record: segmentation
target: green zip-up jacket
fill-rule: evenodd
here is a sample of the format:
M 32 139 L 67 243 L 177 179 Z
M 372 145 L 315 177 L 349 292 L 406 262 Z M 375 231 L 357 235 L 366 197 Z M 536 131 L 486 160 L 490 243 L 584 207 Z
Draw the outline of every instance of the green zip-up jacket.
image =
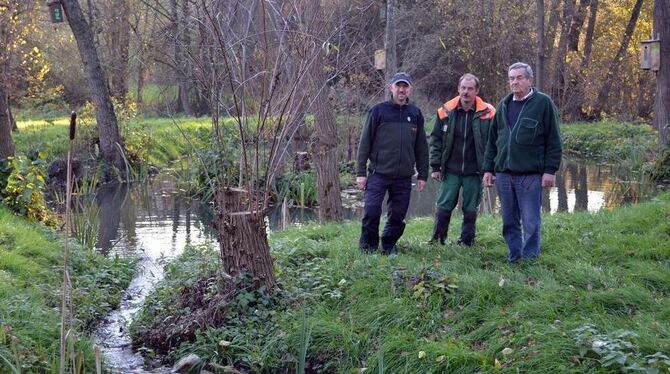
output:
M 454 135 L 457 117 L 455 112 L 458 108 L 460 97 L 455 97 L 447 102 L 438 109 L 437 116 L 431 133 L 430 148 L 430 166 L 435 171 L 446 171 L 447 167 L 447 163 L 452 152 Z M 476 169 L 481 173 L 484 160 L 484 154 L 487 143 L 489 129 L 491 121 L 494 116 L 496 111 L 493 106 L 485 102 L 480 98 L 476 96 L 475 103 L 475 112 L 470 124 L 465 125 L 473 131 L 476 157 L 477 161 Z
M 367 119 L 361 134 L 357 158 L 357 176 L 362 177 L 367 176 L 367 171 L 389 177 L 398 178 L 412 177 L 415 173 L 415 167 L 418 174 L 418 179 L 426 181 L 428 176 L 428 149 L 423 116 L 419 108 L 409 102 L 403 105 L 398 105 L 389 100 L 373 106 L 369 111 Z
M 560 134 L 558 112 L 550 97 L 536 90 L 526 101 L 521 110 L 516 123 L 510 128 L 507 122 L 507 108 L 514 95 L 510 94 L 500 102 L 490 128 L 483 168 L 483 172 L 505 172 L 523 174 L 555 174 L 560 165 L 562 154 L 562 143 Z

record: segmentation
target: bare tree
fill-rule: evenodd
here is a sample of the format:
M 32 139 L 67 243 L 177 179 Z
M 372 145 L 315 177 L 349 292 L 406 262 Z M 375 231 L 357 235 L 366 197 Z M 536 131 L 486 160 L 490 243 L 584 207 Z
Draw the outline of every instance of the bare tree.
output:
M 545 49 L 545 34 L 544 21 L 545 15 L 544 4 L 544 0 L 536 0 L 536 16 L 537 38 L 537 45 L 535 77 L 535 84 L 539 91 L 544 91 L 544 80 L 546 60 Z
M 396 0 L 386 0 L 386 13 L 385 36 L 385 50 L 386 56 L 385 77 L 385 81 L 389 81 L 392 75 L 396 73 L 397 69 L 396 38 L 396 24 L 395 20 Z
M 108 74 L 110 78 L 110 91 L 112 96 L 123 101 L 128 93 L 129 61 L 130 31 L 129 23 L 130 7 L 129 0 L 115 0 L 110 3 L 111 7 L 111 22 L 109 26 L 108 41 L 108 47 L 110 51 L 110 59 L 111 65 Z
M 77 0 L 61 0 L 67 20 L 76 40 L 80 56 L 83 62 L 91 97 L 96 113 L 101 154 L 105 162 L 120 169 L 124 166 L 121 154 L 123 147 L 118 128 L 117 120 L 102 70 L 91 31 Z
M 217 214 L 222 265 L 225 271 L 232 276 L 245 272 L 251 274 L 259 285 L 269 290 L 275 285 L 265 226 L 265 219 L 271 198 L 272 185 L 286 153 L 288 145 L 300 122 L 294 120 L 302 116 L 303 100 L 310 99 L 307 95 L 297 95 L 298 89 L 309 84 L 309 74 L 322 48 L 313 35 L 292 29 L 291 24 L 301 17 L 299 4 L 293 2 L 243 1 L 226 2 L 201 0 L 198 7 L 203 13 L 201 39 L 210 38 L 207 53 L 194 60 L 197 72 L 196 77 L 205 86 L 213 108 L 212 115 L 215 142 L 222 155 L 231 138 L 230 128 L 222 123 L 222 115 L 226 115 L 233 120 L 240 153 L 238 179 L 229 174 L 219 173 L 216 190 Z
M 340 193 L 337 142 L 337 131 L 335 114 L 328 95 L 328 75 L 324 69 L 327 65 L 324 56 L 330 49 L 330 41 L 326 32 L 322 29 L 313 30 L 314 35 L 319 37 L 318 41 L 325 39 L 321 45 L 321 52 L 317 49 L 314 63 L 310 70 L 310 91 L 315 99 L 314 104 L 314 116 L 315 122 L 312 146 L 311 150 L 316 168 L 318 198 L 319 202 L 319 216 L 321 221 L 338 221 L 342 219 L 342 203 Z M 324 24 L 323 20 L 331 17 L 325 17 L 319 2 L 312 2 L 311 7 L 307 13 L 311 16 L 308 22 L 308 26 Z
M 637 0 L 634 7 L 633 7 L 629 21 L 623 36 L 622 42 L 616 55 L 610 63 L 609 67 L 605 76 L 605 80 L 600 90 L 596 100 L 594 106 L 591 116 L 594 119 L 600 119 L 603 112 L 613 84 L 618 74 L 620 63 L 627 49 L 640 14 L 643 3 L 643 0 Z

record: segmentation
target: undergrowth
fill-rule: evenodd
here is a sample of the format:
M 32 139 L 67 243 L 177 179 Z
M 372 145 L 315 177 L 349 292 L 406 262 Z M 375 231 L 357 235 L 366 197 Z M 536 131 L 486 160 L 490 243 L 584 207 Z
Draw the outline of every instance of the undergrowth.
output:
M 60 298 L 62 274 L 62 237 L 52 231 L 28 223 L 3 207 L 0 208 L 0 372 L 43 373 L 58 372 L 60 308 Z M 115 258 L 108 259 L 72 243 L 70 261 L 71 266 L 70 273 L 73 290 L 72 294 L 76 345 L 74 351 L 83 354 L 85 372 L 94 372 L 94 356 L 91 343 L 84 334 L 94 322 L 118 306 L 122 291 L 127 287 L 134 272 L 134 265 L 132 261 Z
M 356 246 L 360 223 L 302 227 L 273 234 L 270 238 L 278 286 L 271 295 L 248 288 L 244 279 L 227 280 L 218 275 L 218 252 L 210 248 L 189 249 L 184 258 L 169 265 L 169 276 L 147 302 L 147 308 L 133 327 L 138 344 L 149 331 L 165 328 L 165 318 L 185 318 L 196 311 L 186 302 L 192 289 L 208 278 L 206 295 L 218 306 L 208 312 L 222 314 L 195 327 L 189 336 L 178 337 L 167 350 L 169 362 L 194 352 L 202 358 L 199 367 L 215 372 L 237 371 L 262 373 L 293 372 L 335 373 L 374 372 L 400 373 L 547 372 L 566 373 L 627 371 L 636 368 L 649 372 L 667 372 L 666 359 L 670 350 L 670 198 L 667 194 L 641 205 L 596 213 L 555 214 L 544 218 L 542 256 L 536 261 L 511 266 L 506 260 L 506 248 L 500 233 L 500 217 L 485 216 L 478 220 L 477 244 L 469 249 L 450 243 L 445 246 L 426 245 L 432 223 L 429 219 L 412 220 L 399 244 L 400 254 L 394 258 L 362 254 Z M 593 341 L 607 338 L 614 349 L 596 351 Z M 226 285 L 238 282 L 234 292 Z M 145 345 L 144 350 L 150 353 L 154 348 Z

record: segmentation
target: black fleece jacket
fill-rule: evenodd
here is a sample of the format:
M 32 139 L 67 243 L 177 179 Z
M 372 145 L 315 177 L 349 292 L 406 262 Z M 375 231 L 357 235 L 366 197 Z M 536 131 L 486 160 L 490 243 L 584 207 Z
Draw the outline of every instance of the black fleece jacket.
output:
M 398 105 L 391 100 L 374 105 L 369 111 L 366 122 L 362 131 L 359 146 L 357 160 L 357 176 L 367 176 L 367 171 L 385 176 L 400 178 L 413 176 L 416 168 L 420 180 L 427 180 L 428 174 L 428 147 L 424 124 L 424 118 L 419 108 L 408 102 L 403 105 Z

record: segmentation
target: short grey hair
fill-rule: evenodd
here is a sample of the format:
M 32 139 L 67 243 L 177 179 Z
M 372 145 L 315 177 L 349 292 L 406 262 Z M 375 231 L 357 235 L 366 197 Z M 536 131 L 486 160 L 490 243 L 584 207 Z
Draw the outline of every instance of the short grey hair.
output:
M 509 72 L 516 69 L 524 69 L 524 74 L 526 78 L 531 79 L 533 78 L 533 71 L 530 65 L 522 62 L 517 62 L 513 64 L 508 68 L 508 72 Z
M 459 79 L 458 83 L 459 87 L 464 80 L 473 80 L 475 83 L 475 88 L 478 89 L 479 89 L 479 84 L 480 86 L 479 80 L 475 75 L 470 73 L 467 73 L 462 76 Z

